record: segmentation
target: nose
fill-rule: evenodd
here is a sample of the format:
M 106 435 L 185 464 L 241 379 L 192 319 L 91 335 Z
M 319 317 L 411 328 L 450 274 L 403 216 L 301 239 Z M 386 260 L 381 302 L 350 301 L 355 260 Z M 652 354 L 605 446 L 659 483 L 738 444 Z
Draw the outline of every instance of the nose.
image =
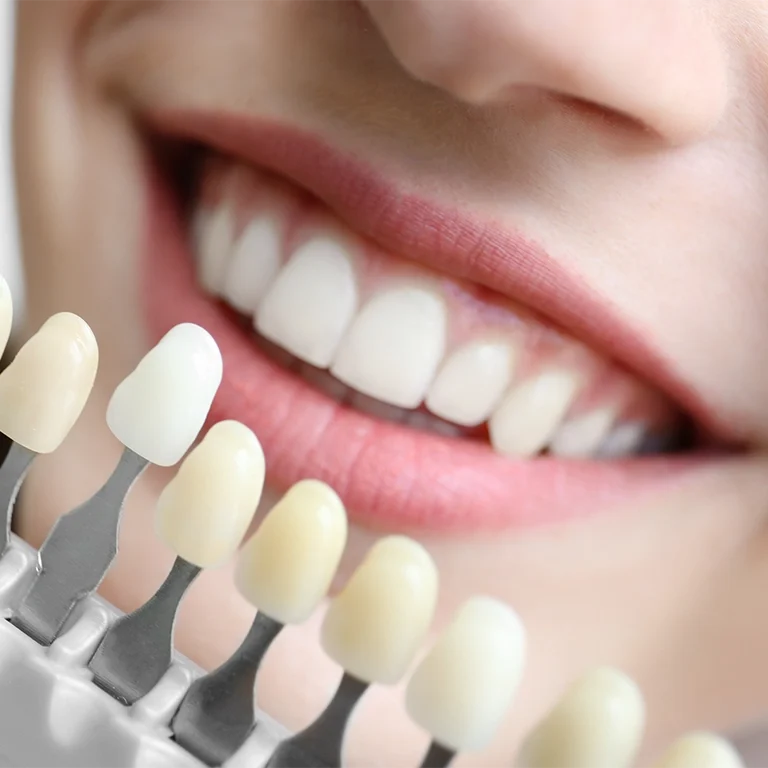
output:
M 362 0 L 397 60 L 413 76 L 471 104 L 510 102 L 530 87 L 621 114 L 674 141 L 689 141 L 709 131 L 722 115 L 728 96 L 725 58 L 717 28 L 700 0 L 450 0 Z

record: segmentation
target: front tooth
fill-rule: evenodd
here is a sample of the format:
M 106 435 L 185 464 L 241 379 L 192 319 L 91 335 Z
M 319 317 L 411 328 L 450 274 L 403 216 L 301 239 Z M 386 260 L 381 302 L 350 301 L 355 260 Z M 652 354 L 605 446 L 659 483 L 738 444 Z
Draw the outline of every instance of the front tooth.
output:
M 622 768 L 632 763 L 638 749 L 644 728 L 645 712 L 643 699 L 635 683 L 621 673 L 610 668 L 601 668 L 592 671 L 572 685 L 550 713 L 534 730 L 524 744 L 517 764 L 522 768 Z
M 224 280 L 234 237 L 234 217 L 228 204 L 222 204 L 213 212 L 201 210 L 196 221 L 193 225 L 197 250 L 198 275 L 200 283 L 211 294 L 220 295 L 224 284 Z
M 383 292 L 372 298 L 357 316 L 340 346 L 331 370 L 337 378 L 366 395 L 400 407 L 410 409 L 418 407 L 424 398 L 444 353 L 446 341 L 446 309 L 443 299 L 433 291 L 415 287 L 403 287 Z
M 37 453 L 49 453 L 59 446 L 81 413 L 92 388 L 98 364 L 98 346 L 90 327 L 78 316 L 67 312 L 53 315 L 20 350 L 12 362 L 0 375 L 0 431 L 17 443 Z
M 562 424 L 557 430 L 549 445 L 550 452 L 555 455 L 573 458 L 586 458 L 594 455 L 599 448 L 610 429 L 615 419 L 615 409 L 607 407 L 594 410 L 569 420 Z
M 353 317 L 357 307 L 357 285 L 348 247 L 341 239 L 330 235 L 312 238 L 300 247 L 279 274 L 259 306 L 256 316 L 256 328 L 264 336 L 301 359 L 318 367 L 327 367 L 331 362 L 338 346 Z
M 486 421 L 506 389 L 512 376 L 513 356 L 511 346 L 498 342 L 475 342 L 466 345 L 450 355 L 435 379 L 426 398 L 426 406 L 433 413 L 448 421 L 463 426 L 476 426 Z
M 492 414 L 488 424 L 491 444 L 499 453 L 516 457 L 527 457 L 536 454 L 546 446 L 568 410 L 578 392 L 579 382 L 575 375 L 565 371 L 552 370 L 542 373 L 525 381 L 511 390 Z
M 185 322 L 171 329 L 154 348 L 147 353 L 131 374 L 122 381 L 114 391 L 107 410 L 107 423 L 112 432 L 127 447 L 156 465 L 170 466 L 178 462 L 191 445 L 204 422 L 222 377 L 222 358 L 216 343 L 207 331 L 196 325 Z
M 519 684 L 524 666 L 526 645 L 524 628 L 516 613 L 499 601 L 485 597 L 475 597 L 465 603 L 429 653 L 420 663 L 409 682 L 406 697 L 406 707 L 412 719 L 431 734 L 435 741 L 455 751 L 481 750 L 490 742 L 502 721 Z
M 305 480 L 294 485 L 267 515 L 255 533 L 240 552 L 236 573 L 236 583 L 243 596 L 265 614 L 282 623 L 301 623 L 310 616 L 327 593 L 346 544 L 347 522 L 344 506 L 334 491 L 321 481 Z
M 226 271 L 223 292 L 223 296 L 230 305 L 244 314 L 252 315 L 278 272 L 280 261 L 281 240 L 279 223 L 274 215 L 266 214 L 251 221 L 236 244 Z
M 403 676 L 427 633 L 434 613 L 438 588 L 438 574 L 433 560 L 422 546 L 407 537 L 392 536 L 379 540 L 370 550 L 365 559 L 330 605 L 325 617 L 322 630 L 322 644 L 327 654 L 354 677 L 369 683 L 394 684 Z
M 743 763 L 739 755 L 730 743 L 715 734 L 705 733 L 696 733 L 687 735 L 676 741 L 664 755 L 660 761 L 654 764 L 655 768 L 743 768 Z
M 252 431 L 235 420 L 216 423 L 182 463 L 176 475 L 164 489 L 158 499 L 156 523 L 158 536 L 178 555 L 203 569 L 221 564 L 234 554 L 248 528 L 261 496 L 265 471 L 265 464 L 261 445 Z
M 641 446 L 646 434 L 646 427 L 640 423 L 624 423 L 617 426 L 607 435 L 597 450 L 597 456 L 603 458 L 616 458 L 634 454 Z

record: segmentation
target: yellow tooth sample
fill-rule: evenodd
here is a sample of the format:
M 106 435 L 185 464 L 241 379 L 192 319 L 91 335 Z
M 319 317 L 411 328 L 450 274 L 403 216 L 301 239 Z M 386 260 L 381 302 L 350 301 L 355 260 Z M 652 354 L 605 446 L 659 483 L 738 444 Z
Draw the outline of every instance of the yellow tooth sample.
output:
M 610 668 L 598 668 L 573 684 L 546 718 L 537 727 L 523 745 L 518 765 L 527 768 L 624 768 L 632 763 L 641 741 L 645 717 L 644 701 L 636 685 L 624 674 Z
M 235 553 L 252 519 L 261 496 L 265 473 L 265 462 L 261 445 L 252 431 L 236 420 L 216 423 L 182 463 L 176 475 L 164 489 L 158 500 L 156 524 L 158 536 L 182 558 L 200 567 L 214 567 L 224 562 Z
M 353 676 L 368 683 L 394 684 L 404 675 L 426 635 L 434 613 L 438 590 L 438 576 L 436 566 L 427 551 L 415 541 L 403 536 L 392 536 L 379 540 L 371 549 L 363 562 L 330 605 L 323 624 L 322 643 L 327 654 Z
M 474 597 L 464 604 L 429 653 L 420 663 L 409 682 L 406 697 L 406 707 L 412 719 L 431 734 L 436 742 L 455 751 L 481 750 L 491 741 L 509 707 L 522 675 L 525 659 L 526 642 L 524 628 L 516 613 L 499 601 L 485 597 Z
M 729 742 L 713 734 L 702 732 L 689 734 L 676 741 L 663 756 L 659 762 L 655 763 L 655 768 L 742 768 L 743 763 L 737 752 Z
M 317 480 L 303 480 L 292 487 L 266 516 L 256 532 L 244 546 L 238 559 L 236 581 L 239 591 L 263 613 L 282 623 L 301 623 L 311 615 L 327 593 L 346 545 L 347 521 L 345 509 L 337 494 L 327 485 Z
M 32 338 L 21 348 L 13 361 L 0 375 L 0 431 L 17 443 L 37 453 L 50 453 L 59 446 L 81 413 L 92 388 L 98 364 L 98 349 L 96 340 L 89 326 L 78 316 L 65 312 L 51 316 Z
M 13 305 L 11 291 L 5 279 L 0 275 L 0 357 L 5 350 L 12 329 L 13 319 Z

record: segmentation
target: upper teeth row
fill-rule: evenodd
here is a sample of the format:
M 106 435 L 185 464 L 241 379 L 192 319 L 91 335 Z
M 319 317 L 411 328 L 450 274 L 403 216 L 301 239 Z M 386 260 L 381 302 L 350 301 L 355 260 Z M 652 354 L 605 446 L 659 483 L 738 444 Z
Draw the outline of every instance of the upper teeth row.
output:
M 520 382 L 513 382 L 517 356 L 515 344 L 508 340 L 478 338 L 446 353 L 449 329 L 446 302 L 439 288 L 411 279 L 383 289 L 361 303 L 358 274 L 359 256 L 350 238 L 337 228 L 320 227 L 297 245 L 287 260 L 284 256 L 283 215 L 266 209 L 252 218 L 237 236 L 232 206 L 225 202 L 210 210 L 199 211 L 194 230 L 200 282 L 245 315 L 253 315 L 257 332 L 295 356 L 319 368 L 327 368 L 336 378 L 361 393 L 401 408 L 414 409 L 422 403 L 437 416 L 466 428 L 488 422 L 491 443 L 498 452 L 514 456 L 531 456 L 545 449 L 566 456 L 623 455 L 635 451 L 646 435 L 642 423 L 615 424 L 617 403 L 610 403 L 567 420 L 568 412 L 585 384 L 579 373 L 562 366 L 544 368 Z

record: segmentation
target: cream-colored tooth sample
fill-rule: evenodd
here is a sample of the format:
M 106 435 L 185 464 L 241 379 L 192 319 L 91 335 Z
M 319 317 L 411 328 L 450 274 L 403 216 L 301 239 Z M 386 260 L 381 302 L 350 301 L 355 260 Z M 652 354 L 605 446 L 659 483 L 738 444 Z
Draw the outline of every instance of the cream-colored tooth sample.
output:
M 406 707 L 412 719 L 431 734 L 435 741 L 455 751 L 470 751 L 483 749 L 493 738 L 505 715 L 515 694 L 523 672 L 526 650 L 525 630 L 517 614 L 504 604 L 489 597 L 473 597 L 465 603 L 428 654 L 420 663 L 409 682 L 406 695 Z
M 433 617 L 438 593 L 438 578 L 436 566 L 427 551 L 414 540 L 401 536 L 391 536 L 379 540 L 372 546 L 363 562 L 353 574 L 340 593 L 332 600 L 325 617 L 322 630 L 322 644 L 327 654 L 353 676 L 368 683 L 394 684 L 405 674 L 427 633 Z
M 443 364 L 428 393 L 425 404 L 432 413 L 452 423 L 467 427 L 476 426 L 486 421 L 506 390 L 513 374 L 514 354 L 511 344 L 495 341 L 477 341 L 466 344 L 452 353 Z
M 280 225 L 276 214 L 264 213 L 251 221 L 245 229 L 234 247 L 226 272 L 223 291 L 223 296 L 230 305 L 244 314 L 252 315 L 277 274 L 281 259 L 281 238 Z
M 158 535 L 177 555 L 200 567 L 214 567 L 227 561 L 236 551 L 254 515 L 262 493 L 265 473 L 265 462 L 261 445 L 253 432 L 238 421 L 223 421 L 212 426 L 203 439 L 185 458 L 175 476 L 162 491 L 157 504 L 156 526 Z
M 329 366 L 341 340 L 356 312 L 358 295 L 350 245 L 340 236 L 329 233 L 314 236 L 300 246 L 279 273 L 256 311 L 256 328 L 260 334 L 305 361 L 322 368 Z
M 411 409 L 418 407 L 426 395 L 445 350 L 447 317 L 444 299 L 435 291 L 415 286 L 405 286 L 381 292 L 372 298 L 358 314 L 338 350 L 331 372 L 344 383 L 369 396 L 399 407 Z
M 216 295 L 221 294 L 234 240 L 234 216 L 228 203 L 222 203 L 214 211 L 200 211 L 200 219 L 194 222 L 195 236 L 197 251 L 198 278 L 202 286 L 210 293 Z
M 222 359 L 218 346 L 209 333 L 196 324 L 184 323 L 174 327 L 147 353 L 134 370 L 115 389 L 107 409 L 107 423 L 112 432 L 126 447 L 155 464 L 162 466 L 170 466 L 178 462 L 191 446 L 203 424 L 222 378 Z
M 488 425 L 491 444 L 497 452 L 513 457 L 530 457 L 545 448 L 569 409 L 578 391 L 580 379 L 573 373 L 561 370 L 549 370 L 529 378 L 513 388 L 504 398 L 491 416 Z
M 76 315 L 66 312 L 51 316 L 24 345 L 10 364 L 0 375 L 0 431 L 17 443 L 37 453 L 50 453 L 59 446 L 81 414 L 93 386 L 98 364 L 98 346 L 94 335 L 87 323 Z
M 635 683 L 624 674 L 610 667 L 594 669 L 572 685 L 551 711 L 533 731 L 523 745 L 517 764 L 521 768 L 624 768 L 631 765 L 639 748 L 645 724 L 645 710 L 643 698 Z
M 644 424 L 637 422 L 627 422 L 615 426 L 604 439 L 597 450 L 596 455 L 602 458 L 618 458 L 634 454 L 643 443 L 647 430 Z
M 4 352 L 12 329 L 13 321 L 13 304 L 11 290 L 6 280 L 0 274 L 0 357 Z
M 242 595 L 263 613 L 278 621 L 288 624 L 301 623 L 310 617 L 327 594 L 344 550 L 347 534 L 347 521 L 345 509 L 337 494 L 326 484 L 316 480 L 304 480 L 295 484 L 269 512 L 257 530 L 240 552 L 236 572 L 236 584 Z
M 615 419 L 615 409 L 611 407 L 601 407 L 567 420 L 558 428 L 549 444 L 549 450 L 554 455 L 571 458 L 587 458 L 595 455 L 604 439 L 608 434 Z
M 714 734 L 703 732 L 687 734 L 675 742 L 655 765 L 655 768 L 743 768 L 743 763 L 738 753 L 728 741 Z

